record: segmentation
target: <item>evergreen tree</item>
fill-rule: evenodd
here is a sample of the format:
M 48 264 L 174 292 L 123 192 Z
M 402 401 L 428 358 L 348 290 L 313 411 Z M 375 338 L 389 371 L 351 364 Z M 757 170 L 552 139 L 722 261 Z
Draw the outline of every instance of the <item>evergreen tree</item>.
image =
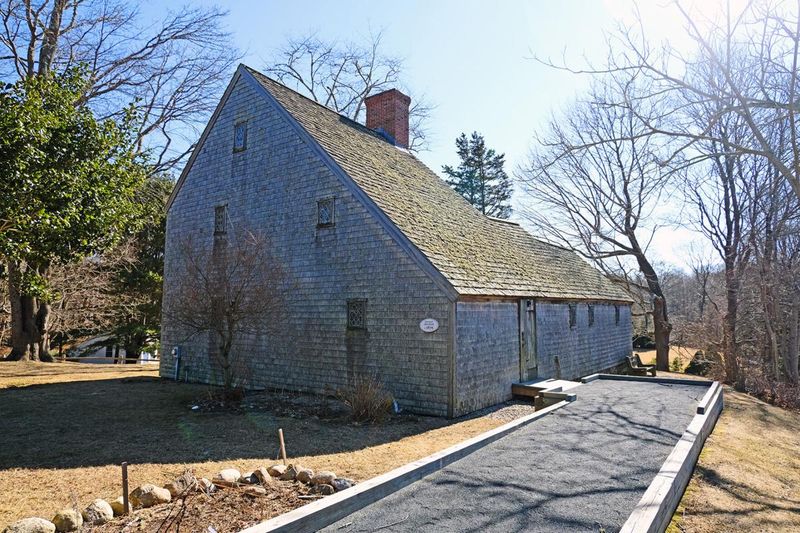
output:
M 11 85 L 0 83 L 0 257 L 7 275 L 11 308 L 12 359 L 47 359 L 49 355 L 49 320 L 54 291 L 47 282 L 50 266 L 78 261 L 111 248 L 130 227 L 135 225 L 139 214 L 139 207 L 133 199 L 148 170 L 144 155 L 137 153 L 135 116 L 130 108 L 120 120 L 98 120 L 82 99 L 87 80 L 79 69 L 60 74 L 49 74 L 22 79 Z
M 463 132 L 456 140 L 457 153 L 461 160 L 457 168 L 447 165 L 443 166 L 443 171 L 447 176 L 446 182 L 457 192 L 485 215 L 500 218 L 508 218 L 511 213 L 511 207 L 509 203 L 513 189 L 511 179 L 504 170 L 504 154 L 498 154 L 492 149 L 487 148 L 483 136 L 474 131 L 469 138 Z

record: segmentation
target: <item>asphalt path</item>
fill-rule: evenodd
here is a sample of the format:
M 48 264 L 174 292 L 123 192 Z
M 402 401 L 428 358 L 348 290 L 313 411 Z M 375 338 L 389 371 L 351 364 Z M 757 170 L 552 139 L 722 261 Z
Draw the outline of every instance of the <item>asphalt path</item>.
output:
M 611 532 L 620 529 L 695 414 L 696 407 L 708 388 L 696 386 L 604 380 L 597 380 L 571 390 L 579 395 L 576 401 L 514 432 L 454 463 L 346 517 L 322 531 L 343 533 L 366 532 L 420 532 L 601 531 Z

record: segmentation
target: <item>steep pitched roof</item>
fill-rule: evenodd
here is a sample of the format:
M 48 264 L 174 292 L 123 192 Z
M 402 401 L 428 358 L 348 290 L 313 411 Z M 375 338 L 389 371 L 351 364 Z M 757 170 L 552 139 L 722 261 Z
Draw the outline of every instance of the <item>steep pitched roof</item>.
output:
M 307 98 L 258 72 L 248 68 L 248 72 L 268 91 L 377 205 L 397 227 L 451 283 L 458 293 L 465 295 L 545 297 L 544 298 L 631 301 L 624 291 L 572 252 L 537 240 L 517 224 L 488 218 L 479 212 L 412 154 L 390 144 L 379 134 Z

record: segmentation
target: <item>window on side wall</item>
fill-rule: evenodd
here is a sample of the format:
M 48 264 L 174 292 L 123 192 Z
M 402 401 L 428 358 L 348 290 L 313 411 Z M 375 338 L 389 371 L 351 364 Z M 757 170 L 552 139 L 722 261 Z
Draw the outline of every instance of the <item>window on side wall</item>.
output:
M 220 205 L 215 207 L 214 216 L 214 235 L 225 235 L 227 232 L 227 205 Z
M 234 125 L 234 143 L 233 152 L 240 152 L 245 150 L 247 146 L 247 121 L 242 121 L 238 122 Z
M 576 327 L 577 311 L 577 304 L 570 304 L 568 305 L 569 313 L 569 327 L 572 328 Z
M 615 320 L 615 325 L 619 325 L 620 321 L 620 308 L 619 304 L 614 306 Z
M 335 199 L 332 197 L 318 200 L 317 205 L 317 227 L 329 227 L 334 225 L 335 221 Z
M 367 299 L 349 299 L 347 302 L 347 328 L 351 330 L 367 330 Z
M 595 312 L 595 306 L 591 304 L 590 303 L 587 307 L 588 311 L 588 326 L 593 326 L 594 324 L 595 315 L 594 310 Z

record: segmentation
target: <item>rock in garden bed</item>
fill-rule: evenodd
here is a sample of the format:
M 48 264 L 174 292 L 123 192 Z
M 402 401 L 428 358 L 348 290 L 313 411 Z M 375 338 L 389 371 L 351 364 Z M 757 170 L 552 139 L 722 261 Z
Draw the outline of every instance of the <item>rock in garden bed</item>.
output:
M 81 513 L 75 509 L 67 508 L 56 513 L 52 521 L 56 529 L 60 533 L 64 533 L 74 531 L 80 529 L 83 524 L 83 518 Z
M 269 467 L 267 470 L 270 476 L 275 477 L 279 477 L 283 475 L 287 469 L 287 465 L 277 464 Z
M 161 504 L 171 502 L 171 494 L 167 489 L 161 488 L 151 484 L 145 484 L 134 490 L 130 495 L 130 503 L 136 508 L 141 507 L 146 508 Z
M 123 509 L 124 511 L 124 501 L 122 495 L 116 499 L 110 502 L 109 503 L 112 509 L 114 516 L 119 516 L 124 514 Z M 132 506 L 129 500 L 128 507 L 128 512 L 132 512 Z
M 218 485 L 223 485 L 232 486 L 238 484 L 242 476 L 239 470 L 233 468 L 229 468 L 221 471 L 213 478 L 212 482 Z
M 109 503 L 102 499 L 96 499 L 88 506 L 84 510 L 82 514 L 84 522 L 90 525 L 98 525 L 103 524 L 113 519 L 113 511 Z
M 3 533 L 54 533 L 56 529 L 54 524 L 51 522 L 42 518 L 36 517 L 30 517 L 17 521 L 6 527 L 3 531 Z

